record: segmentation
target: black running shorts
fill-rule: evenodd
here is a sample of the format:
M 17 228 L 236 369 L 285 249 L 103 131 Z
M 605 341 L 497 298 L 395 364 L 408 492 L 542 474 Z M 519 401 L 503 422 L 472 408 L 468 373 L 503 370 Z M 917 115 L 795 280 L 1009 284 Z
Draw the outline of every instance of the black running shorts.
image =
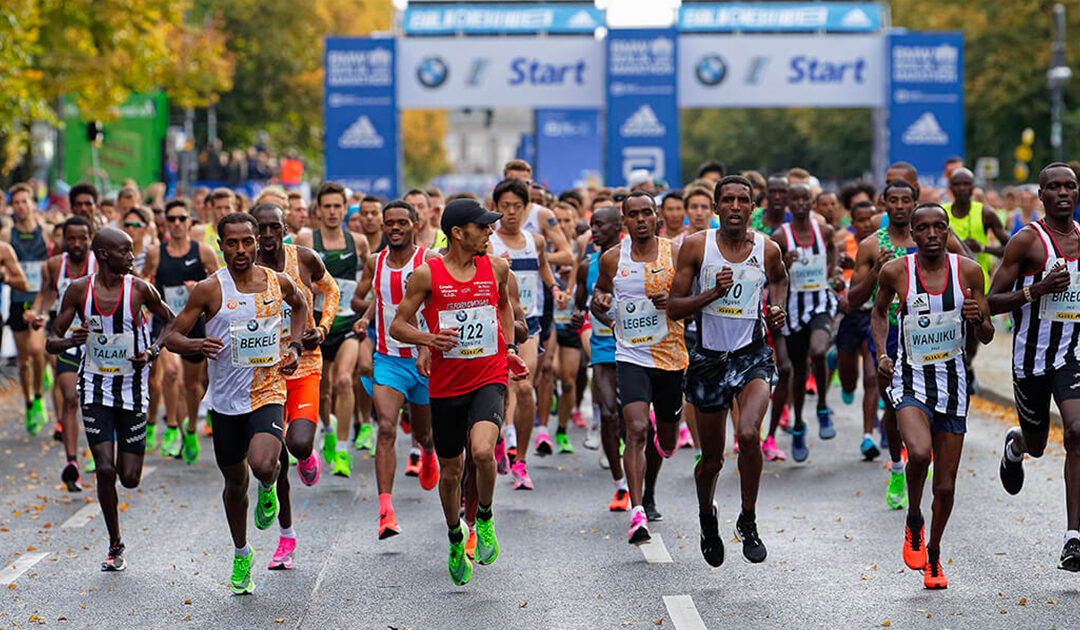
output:
M 88 444 L 92 447 L 101 443 L 115 441 L 117 450 L 142 456 L 145 452 L 146 414 L 117 408 L 93 404 L 82 406 L 83 422 Z
M 638 402 L 651 403 L 657 422 L 673 423 L 680 421 L 683 396 L 682 392 L 683 370 L 672 371 L 651 367 L 646 367 L 623 361 L 616 361 L 617 394 L 620 408 L 631 403 Z
M 1022 378 L 1013 377 L 1014 395 L 1019 423 L 1024 432 L 1041 435 L 1047 435 L 1050 424 L 1049 410 L 1051 395 L 1060 408 L 1063 401 L 1080 398 L 1080 364 L 1070 363 L 1056 369 L 1050 370 L 1042 375 Z
M 216 462 L 221 468 L 243 462 L 246 457 L 250 441 L 256 433 L 268 433 L 282 441 L 284 422 L 284 406 L 279 404 L 268 404 L 244 414 L 228 415 L 212 411 L 213 432 L 212 436 Z
M 450 397 L 430 397 L 430 407 L 433 438 L 436 454 L 441 458 L 452 458 L 461 455 L 473 426 L 479 422 L 491 422 L 501 429 L 503 418 L 507 385 L 500 383 L 490 383 L 468 393 Z

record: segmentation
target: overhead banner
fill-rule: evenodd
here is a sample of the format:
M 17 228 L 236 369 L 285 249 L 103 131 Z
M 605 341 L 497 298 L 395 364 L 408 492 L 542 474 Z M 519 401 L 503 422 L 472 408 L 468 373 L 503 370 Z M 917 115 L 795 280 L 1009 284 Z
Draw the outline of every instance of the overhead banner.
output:
M 788 106 L 869 108 L 883 106 L 886 100 L 881 78 L 886 71 L 884 39 L 879 35 L 796 35 L 781 37 L 769 35 L 684 35 L 679 40 L 679 105 L 690 108 L 727 107 L 759 108 Z
M 679 30 L 685 32 L 817 32 L 821 31 L 838 32 L 874 32 L 882 29 L 884 18 L 881 4 L 861 2 L 766 3 L 746 3 L 734 2 L 719 4 L 684 4 L 679 11 Z
M 395 39 L 326 38 L 325 43 L 324 110 L 326 177 L 354 190 L 390 198 L 396 197 L 400 186 L 399 126 L 394 83 Z
M 87 125 L 70 95 L 63 98 L 61 111 L 65 127 L 63 138 L 63 179 L 72 184 L 81 181 L 101 181 L 101 174 L 94 175 L 95 165 L 104 173 L 104 179 L 110 188 L 119 187 L 125 179 L 131 178 L 144 187 L 164 178 L 161 168 L 164 142 L 167 134 L 169 110 L 165 92 L 155 92 L 148 94 L 133 94 L 115 110 L 119 117 L 104 124 L 102 132 L 103 142 L 98 152 L 98 164 L 93 163 L 90 142 L 87 137 Z
M 604 12 L 589 3 L 564 5 L 493 5 L 410 6 L 405 9 L 403 24 L 405 35 L 500 34 L 535 34 L 539 32 L 566 34 L 570 33 L 591 34 L 606 23 Z
M 536 161 L 534 165 L 535 178 L 550 190 L 557 191 L 594 184 L 602 185 L 603 161 L 603 131 L 600 110 L 583 110 L 544 109 L 536 111 Z
M 958 32 L 904 32 L 890 35 L 888 41 L 889 73 L 889 161 L 906 161 L 915 166 L 925 184 L 940 185 L 945 162 L 950 157 L 964 155 L 963 42 L 963 34 Z
M 676 89 L 677 51 L 677 32 L 673 29 L 611 30 L 607 38 L 607 137 L 606 182 L 612 185 L 624 185 L 633 170 L 647 170 L 654 179 L 669 181 L 675 188 L 681 182 L 679 112 Z
M 462 107 L 545 107 L 602 108 L 604 99 L 604 55 L 603 42 L 590 38 L 529 39 L 428 37 L 402 40 L 398 46 L 397 81 L 399 105 L 402 109 L 444 109 Z

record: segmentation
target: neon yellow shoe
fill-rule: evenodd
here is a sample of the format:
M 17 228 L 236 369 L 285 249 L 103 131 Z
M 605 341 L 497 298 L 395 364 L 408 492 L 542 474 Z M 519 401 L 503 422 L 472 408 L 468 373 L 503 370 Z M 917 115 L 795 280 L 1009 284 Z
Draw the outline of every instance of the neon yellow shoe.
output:
M 154 451 L 158 446 L 156 432 L 157 424 L 148 424 L 146 428 L 145 449 L 147 453 Z
M 234 595 L 241 595 L 253 593 L 255 585 L 251 576 L 251 565 L 254 554 L 251 552 L 245 557 L 234 554 L 234 561 L 230 583 L 231 589 Z
M 369 424 L 362 424 L 359 428 L 354 444 L 354 448 L 357 450 L 363 450 L 374 451 L 374 428 Z
M 259 482 L 258 493 L 258 500 L 255 510 L 255 524 L 258 529 L 264 530 L 270 527 L 274 522 L 278 514 L 279 507 L 276 492 L 276 483 L 272 484 L 269 488 L 264 490 Z
M 465 548 L 466 536 L 460 522 L 454 535 L 458 538 L 457 542 L 450 541 L 448 566 L 451 579 L 454 584 L 460 586 L 467 584 L 470 581 L 472 572 L 472 565 L 465 553 Z
M 337 424 L 336 416 L 331 415 L 330 420 L 331 425 L 329 430 L 323 427 L 323 461 L 327 463 L 331 464 L 335 461 L 335 457 L 337 442 L 336 434 Z
M 347 451 L 337 451 L 333 460 L 332 471 L 333 475 L 347 478 L 351 476 L 351 454 Z
M 477 542 L 475 556 L 479 565 L 488 565 L 494 562 L 498 557 L 500 550 L 499 544 L 496 537 L 493 525 L 493 519 L 487 519 L 477 518 L 475 527 L 476 527 Z
M 908 502 L 908 497 L 906 485 L 906 473 L 891 473 L 890 481 L 887 492 L 886 501 L 890 508 L 897 510 L 907 506 Z
M 181 456 L 184 462 L 189 465 L 194 464 L 197 460 L 200 454 L 200 448 L 197 432 L 185 432 L 181 452 Z

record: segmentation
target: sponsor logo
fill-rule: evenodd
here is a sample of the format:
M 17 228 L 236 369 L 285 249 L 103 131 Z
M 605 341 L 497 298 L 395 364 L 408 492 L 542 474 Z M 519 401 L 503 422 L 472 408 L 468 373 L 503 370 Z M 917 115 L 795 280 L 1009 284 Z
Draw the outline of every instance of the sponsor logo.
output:
M 639 146 L 635 147 L 625 147 L 622 152 L 623 164 L 623 179 L 629 179 L 630 173 L 638 169 L 644 169 L 650 172 L 655 179 L 663 179 L 666 173 L 665 164 L 665 152 L 663 148 L 658 146 Z
M 625 307 L 625 309 L 627 313 L 631 313 L 635 312 L 636 308 L 636 305 L 632 303 L 628 303 Z
M 726 64 L 721 56 L 716 54 L 710 54 L 701 58 L 695 66 L 695 75 L 701 84 L 712 87 L 722 83 L 727 73 L 727 68 Z
M 196 263 L 198 259 L 187 259 L 189 260 L 185 260 L 185 266 L 190 266 Z
M 621 277 L 627 277 L 632 274 L 630 268 L 626 267 L 622 267 L 619 272 Z
M 237 300 L 233 299 L 229 299 L 226 303 L 226 308 L 230 310 L 235 310 L 238 306 L 238 304 Z
M 918 317 L 918 323 L 920 327 L 925 328 L 930 325 L 930 318 L 925 315 Z
M 902 143 L 909 145 L 932 145 L 939 146 L 949 144 L 949 135 L 944 131 L 939 122 L 932 112 L 926 111 L 901 134 Z
M 935 361 L 949 358 L 950 353 L 946 352 L 941 352 L 932 354 L 924 355 L 923 360 L 927 362 Z
M 920 294 L 911 299 L 908 307 L 912 310 L 929 309 L 929 300 L 927 296 Z
M 444 84 L 448 78 L 449 74 L 449 70 L 445 62 L 440 57 L 432 56 L 424 59 L 417 68 L 416 72 L 417 78 L 422 85 L 429 88 L 437 88 Z
M 576 13 L 567 20 L 567 26 L 577 29 L 585 29 L 594 28 L 598 26 L 592 15 L 587 10 L 583 10 Z
M 841 18 L 840 24 L 845 27 L 854 28 L 865 28 L 872 27 L 874 24 L 868 15 L 860 8 L 855 8 L 850 11 Z
M 955 46 L 943 43 L 937 46 L 893 46 L 891 53 L 892 81 L 897 82 L 930 83 L 955 83 L 959 81 L 959 49 Z
M 108 339 L 105 335 L 99 335 L 97 338 L 97 343 L 102 345 L 106 343 L 107 343 Z
M 345 149 L 375 149 L 382 148 L 385 144 L 385 140 L 378 132 L 368 116 L 361 115 L 345 129 L 338 139 L 338 147 Z
M 298 409 L 301 409 L 312 406 L 311 405 L 311 403 L 305 403 L 298 405 Z
M 467 314 L 463 312 L 459 312 L 455 314 L 455 319 L 460 322 L 464 323 L 467 319 Z
M 654 110 L 648 104 L 644 104 L 624 121 L 620 128 L 620 136 L 625 137 L 657 137 L 666 135 L 666 126 L 660 122 Z
M 247 329 L 252 332 L 254 332 L 258 330 L 259 326 L 257 321 L 255 320 L 250 320 L 247 324 Z
M 751 58 L 744 80 L 744 83 L 748 85 L 757 85 L 761 83 L 769 62 L 769 58 L 765 56 L 755 56 Z

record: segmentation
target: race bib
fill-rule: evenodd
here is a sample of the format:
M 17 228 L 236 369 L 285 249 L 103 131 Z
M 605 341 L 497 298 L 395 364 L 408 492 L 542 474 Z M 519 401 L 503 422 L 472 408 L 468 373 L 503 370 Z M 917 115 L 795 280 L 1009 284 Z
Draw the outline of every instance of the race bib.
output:
M 591 318 L 592 334 L 601 337 L 612 337 L 614 333 L 612 328 L 600 322 L 599 318 L 593 317 Z M 608 315 L 614 322 L 616 315 L 616 309 L 613 307 L 608 310 Z
M 163 287 L 165 301 L 168 307 L 172 310 L 174 314 L 179 314 L 185 307 L 189 297 L 189 293 L 186 286 L 182 285 L 181 286 L 171 287 L 167 286 Z
M 87 340 L 87 350 L 85 360 L 85 370 L 93 374 L 114 376 L 134 373 L 134 368 L 128 358 L 134 355 L 134 335 L 130 332 L 116 334 L 91 333 Z
M 538 275 L 534 273 L 521 273 L 516 275 L 518 284 L 518 292 L 520 304 L 526 317 L 540 316 L 536 311 L 537 286 Z
M 281 306 L 282 312 L 280 326 L 280 337 L 283 348 L 291 339 L 291 319 L 292 307 L 285 302 L 283 300 Z
M 945 362 L 961 356 L 963 348 L 962 323 L 960 311 L 955 309 L 948 312 L 920 314 L 907 314 L 904 319 L 904 340 L 906 353 L 913 365 L 920 366 Z
M 668 331 L 666 314 L 656 309 L 651 300 L 647 299 L 626 302 L 618 305 L 618 318 L 619 340 L 624 346 L 632 347 L 655 344 L 664 338 Z
M 556 308 L 554 311 L 554 322 L 557 326 L 564 327 L 570 325 L 573 311 L 573 300 L 567 301 L 566 308 L 558 308 L 556 302 Z
M 764 277 L 760 269 L 747 266 L 732 267 L 734 284 L 728 291 L 726 295 L 713 301 L 702 310 L 704 314 L 715 316 L 739 319 L 757 319 L 760 314 L 761 289 Z M 722 270 L 720 266 L 711 265 L 703 268 L 701 274 L 702 291 L 711 291 L 716 285 L 716 274 Z
M 27 282 L 27 292 L 35 293 L 40 291 L 42 286 L 43 270 L 46 261 L 41 260 L 39 261 L 20 261 L 19 265 L 22 270 Z
M 439 311 L 439 329 L 456 328 L 460 336 L 456 347 L 442 353 L 443 358 L 452 358 L 465 359 L 491 356 L 497 353 L 498 325 L 495 306 L 484 306 L 457 310 Z
M 827 288 L 827 258 L 825 254 L 813 254 L 801 248 L 797 250 L 801 255 L 789 269 L 791 292 L 809 292 L 821 290 Z
M 1040 298 L 1039 313 L 1040 318 L 1048 321 L 1075 322 L 1080 321 L 1080 272 L 1070 272 L 1069 287 L 1063 292 L 1045 295 Z M 1058 261 L 1054 266 L 1065 263 Z
M 264 367 L 275 365 L 280 361 L 280 338 L 281 316 L 272 316 L 262 318 L 235 320 L 230 322 L 230 338 L 232 365 L 237 368 Z

